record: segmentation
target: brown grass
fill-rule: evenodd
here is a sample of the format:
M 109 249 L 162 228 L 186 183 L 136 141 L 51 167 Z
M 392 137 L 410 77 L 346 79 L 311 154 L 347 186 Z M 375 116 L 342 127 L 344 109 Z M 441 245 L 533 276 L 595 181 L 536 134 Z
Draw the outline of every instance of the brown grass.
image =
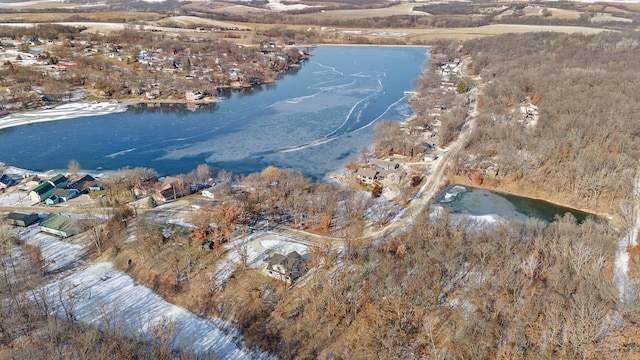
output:
M 629 255 L 629 259 L 628 276 L 633 279 L 640 279 L 640 244 L 635 246 L 631 246 L 627 247 L 627 251 Z

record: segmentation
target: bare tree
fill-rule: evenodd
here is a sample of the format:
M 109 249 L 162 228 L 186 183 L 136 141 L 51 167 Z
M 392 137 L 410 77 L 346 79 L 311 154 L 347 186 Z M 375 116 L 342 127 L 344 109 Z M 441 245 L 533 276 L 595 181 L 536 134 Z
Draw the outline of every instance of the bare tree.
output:
M 73 159 L 68 161 L 68 170 L 71 175 L 75 178 L 77 178 L 79 170 L 80 170 L 80 165 L 78 161 Z

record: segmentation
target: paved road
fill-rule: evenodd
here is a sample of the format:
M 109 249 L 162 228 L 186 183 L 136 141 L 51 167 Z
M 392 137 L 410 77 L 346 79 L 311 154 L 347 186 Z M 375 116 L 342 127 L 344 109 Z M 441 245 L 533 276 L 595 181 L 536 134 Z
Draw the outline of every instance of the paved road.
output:
M 465 125 L 465 130 L 461 132 L 456 141 L 451 145 L 447 149 L 435 163 L 435 168 L 433 168 L 431 174 L 416 195 L 408 205 L 403 215 L 387 226 L 381 229 L 377 230 L 366 229 L 365 234 L 360 240 L 368 242 L 384 238 L 397 231 L 403 231 L 406 227 L 410 225 L 414 217 L 427 209 L 432 199 L 436 196 L 442 182 L 446 168 L 450 161 L 464 145 L 469 135 L 473 131 L 475 124 L 475 120 L 478 113 L 477 107 L 478 101 L 479 91 L 481 91 L 481 83 L 469 76 L 463 71 L 467 60 L 463 59 L 461 65 L 461 75 L 470 87 L 473 108 L 469 113 L 469 118 Z M 277 228 L 276 231 L 303 239 L 308 241 L 317 242 L 328 242 L 334 245 L 345 245 L 345 239 L 319 235 L 293 229 Z

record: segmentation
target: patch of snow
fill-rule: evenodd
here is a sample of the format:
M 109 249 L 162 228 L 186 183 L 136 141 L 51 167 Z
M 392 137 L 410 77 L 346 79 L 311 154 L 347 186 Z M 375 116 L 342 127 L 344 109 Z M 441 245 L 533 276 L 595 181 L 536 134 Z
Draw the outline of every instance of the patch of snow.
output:
M 18 191 L 6 194 L 0 196 L 0 206 L 5 207 L 19 207 L 36 205 L 38 203 L 28 198 L 28 193 L 18 190 Z
M 308 246 L 304 244 L 295 242 L 288 241 L 285 239 L 279 239 L 275 238 L 277 239 L 261 240 L 260 243 L 266 249 L 274 251 L 283 255 L 285 255 L 293 251 L 303 254 L 308 251 Z
M 237 266 L 242 265 L 241 251 L 246 251 L 246 262 L 248 267 L 253 268 L 259 268 L 262 264 L 263 260 L 266 259 L 263 249 L 256 249 L 255 244 L 257 236 L 253 234 L 245 238 L 225 245 L 226 257 L 217 263 L 215 273 L 213 274 L 214 290 L 220 289 L 231 277 Z
M 241 335 L 225 322 L 217 318 L 201 319 L 184 309 L 169 303 L 149 289 L 134 282 L 128 275 L 114 267 L 112 263 L 98 263 L 48 285 L 44 289 L 53 313 L 66 319 L 72 316 L 73 320 L 84 324 L 102 327 L 110 326 L 123 331 L 124 335 L 141 335 L 151 341 L 150 328 L 168 320 L 175 326 L 175 332 L 171 341 L 172 346 L 192 351 L 201 356 L 225 359 L 269 359 L 274 358 L 267 354 L 252 352 L 243 347 Z
M 19 232 L 17 236 L 27 244 L 40 248 L 43 262 L 47 271 L 54 272 L 70 267 L 79 261 L 80 257 L 84 251 L 83 247 L 79 245 L 70 243 L 53 236 L 39 232 L 39 226 L 32 226 Z
M 290 238 L 281 235 L 269 233 L 255 233 L 246 237 L 225 245 L 226 257 L 218 262 L 215 271 L 212 275 L 214 284 L 214 289 L 220 289 L 231 277 L 237 266 L 242 265 L 242 253 L 246 254 L 246 265 L 250 268 L 257 269 L 264 266 L 264 260 L 267 258 L 270 251 L 276 252 L 285 255 L 293 251 L 295 251 L 302 255 L 308 252 L 308 247 L 302 240 Z
M 276 11 L 282 11 L 299 10 L 311 7 L 312 6 L 301 4 L 283 4 L 278 0 L 269 0 L 269 3 L 265 6 L 271 10 Z
M 628 246 L 636 246 L 637 242 L 638 232 L 640 228 L 640 211 L 636 210 L 638 216 L 633 227 L 619 240 L 614 265 L 614 275 L 613 282 L 618 286 L 619 300 L 623 303 L 628 301 L 633 292 L 628 290 L 632 283 L 628 277 L 629 254 L 627 250 Z M 634 186 L 633 194 L 636 196 L 636 207 L 638 206 L 637 201 L 640 194 L 640 176 L 637 176 Z

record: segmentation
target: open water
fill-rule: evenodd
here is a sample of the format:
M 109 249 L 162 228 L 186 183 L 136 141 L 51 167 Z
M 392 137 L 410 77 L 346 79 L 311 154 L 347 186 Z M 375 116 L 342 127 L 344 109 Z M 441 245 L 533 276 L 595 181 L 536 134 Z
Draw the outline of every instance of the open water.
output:
M 313 50 L 313 57 L 299 68 L 283 75 L 276 83 L 224 94 L 223 101 L 191 111 L 184 105 L 164 105 L 159 107 L 135 106 L 126 112 L 19 126 L 0 131 L 0 160 L 15 166 L 34 170 L 65 169 L 70 158 L 77 160 L 85 171 L 105 171 L 137 166 L 154 168 L 162 175 L 186 173 L 202 162 L 236 173 L 256 172 L 270 165 L 292 169 L 317 179 L 324 178 L 328 173 L 340 171 L 350 156 L 357 156 L 358 150 L 369 145 L 375 122 L 385 119 L 404 120 L 413 113 L 403 92 L 412 89 L 411 83 L 420 76 L 427 57 L 426 48 L 342 47 L 320 47 Z

